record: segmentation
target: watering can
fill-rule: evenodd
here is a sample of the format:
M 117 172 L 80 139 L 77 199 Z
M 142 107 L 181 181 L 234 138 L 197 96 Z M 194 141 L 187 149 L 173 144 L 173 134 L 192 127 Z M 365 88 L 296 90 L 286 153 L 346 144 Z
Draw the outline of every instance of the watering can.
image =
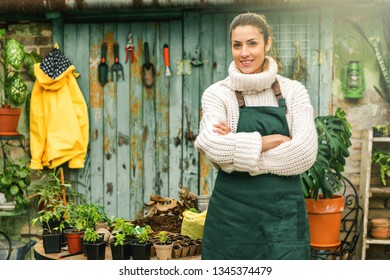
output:
M 0 241 L 0 260 L 24 260 L 26 255 L 33 246 L 37 243 L 35 240 L 31 240 L 27 243 L 26 243 L 19 241 L 10 240 L 9 237 L 2 232 L 0 232 L 0 236 L 1 235 L 5 236 L 6 240 L 2 239 Z

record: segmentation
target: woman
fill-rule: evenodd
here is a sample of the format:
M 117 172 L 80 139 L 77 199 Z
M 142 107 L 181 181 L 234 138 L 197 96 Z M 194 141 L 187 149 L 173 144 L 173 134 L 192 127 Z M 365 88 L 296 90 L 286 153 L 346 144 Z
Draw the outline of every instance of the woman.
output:
M 202 259 L 310 259 L 309 233 L 306 209 L 299 174 L 309 169 L 315 161 L 317 152 L 317 137 L 314 121 L 314 115 L 307 91 L 301 83 L 288 79 L 277 74 L 278 64 L 267 53 L 271 47 L 272 41 L 269 26 L 263 16 L 251 13 L 247 13 L 236 16 L 230 25 L 230 33 L 233 61 L 229 68 L 229 74 L 227 78 L 212 85 L 202 95 L 202 119 L 200 125 L 200 131 L 195 143 L 198 150 L 204 153 L 219 170 L 209 205 L 204 231 L 202 253 Z

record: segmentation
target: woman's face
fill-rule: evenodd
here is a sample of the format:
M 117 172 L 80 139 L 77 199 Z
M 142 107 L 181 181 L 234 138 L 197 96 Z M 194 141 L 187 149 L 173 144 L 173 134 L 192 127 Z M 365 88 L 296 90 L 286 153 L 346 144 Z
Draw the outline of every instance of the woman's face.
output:
M 260 73 L 264 62 L 266 53 L 270 50 L 271 44 L 272 43 L 269 37 L 268 42 L 265 46 L 264 38 L 263 35 L 257 27 L 249 25 L 244 26 L 239 26 L 232 30 L 231 40 L 232 42 L 232 51 L 233 59 L 236 65 L 241 72 L 245 74 Z

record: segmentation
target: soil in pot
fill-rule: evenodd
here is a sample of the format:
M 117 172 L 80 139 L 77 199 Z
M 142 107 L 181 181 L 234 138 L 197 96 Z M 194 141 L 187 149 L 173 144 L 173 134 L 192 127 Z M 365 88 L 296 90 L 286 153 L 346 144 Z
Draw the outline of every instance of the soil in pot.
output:
M 172 243 L 170 244 L 165 244 L 161 245 L 157 244 L 153 244 L 155 245 L 153 246 L 155 250 L 157 258 L 160 260 L 167 260 L 171 259 L 172 255 L 173 244 Z

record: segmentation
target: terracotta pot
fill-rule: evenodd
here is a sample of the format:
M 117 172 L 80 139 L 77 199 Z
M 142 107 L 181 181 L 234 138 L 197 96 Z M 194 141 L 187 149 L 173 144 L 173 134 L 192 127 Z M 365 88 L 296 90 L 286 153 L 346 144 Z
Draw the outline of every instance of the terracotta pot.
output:
M 22 110 L 19 108 L 11 108 L 4 106 L 0 108 L 0 124 L 1 122 L 0 131 L 0 135 L 5 136 L 19 135 L 18 131 L 17 133 L 17 128 L 19 120 Z
M 333 249 L 340 245 L 340 231 L 342 215 L 344 208 L 344 197 L 339 195 L 335 195 L 329 199 L 323 199 L 321 196 L 317 201 L 313 199 L 306 199 L 306 204 L 308 215 L 310 231 L 310 246 L 314 249 Z
M 72 229 L 65 229 L 64 232 L 67 242 L 68 246 L 68 250 L 70 254 L 75 254 L 84 252 L 83 251 L 83 247 L 82 240 L 84 233 L 83 231 L 79 231 Z
M 381 218 L 371 219 L 371 230 L 370 232 L 372 237 L 376 239 L 386 239 L 390 238 L 390 219 Z

